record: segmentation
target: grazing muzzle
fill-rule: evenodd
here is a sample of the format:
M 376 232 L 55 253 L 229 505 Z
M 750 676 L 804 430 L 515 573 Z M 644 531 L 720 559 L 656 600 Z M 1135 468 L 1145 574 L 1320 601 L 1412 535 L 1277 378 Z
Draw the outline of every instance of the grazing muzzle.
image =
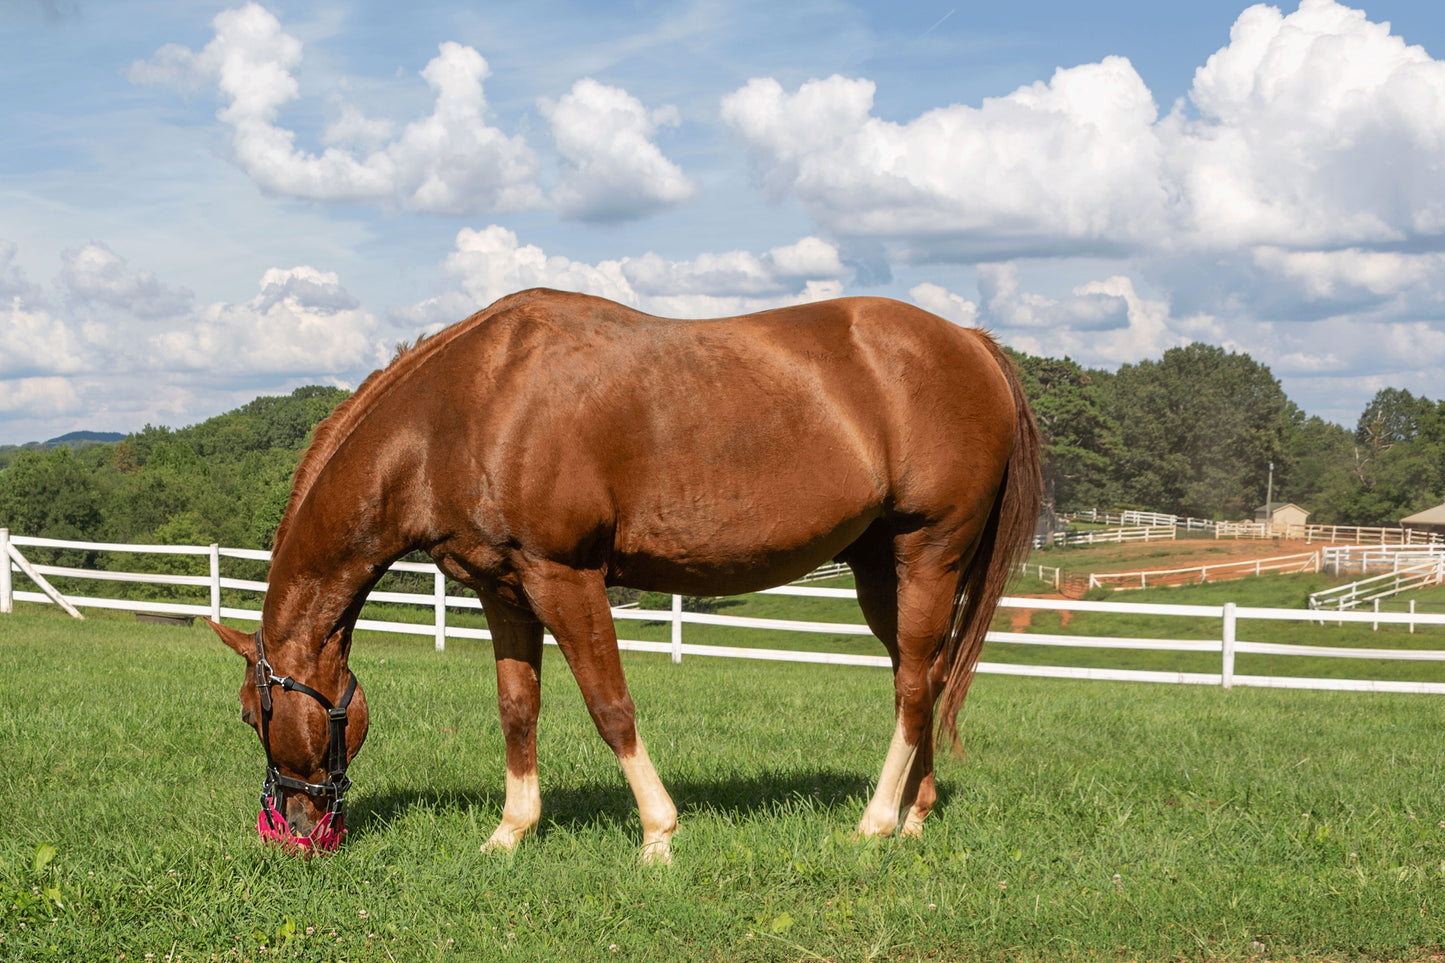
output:
M 347 711 L 359 683 L 355 674 L 349 671 L 349 681 L 339 703 L 334 705 L 321 693 L 288 677 L 277 677 L 266 658 L 262 632 L 258 630 L 255 678 L 261 709 L 260 736 L 268 759 L 260 800 L 261 808 L 257 824 L 258 834 L 264 839 L 305 855 L 337 848 L 345 835 L 344 796 L 352 781 L 345 775 L 348 761 L 346 739 Z M 269 734 L 272 706 L 271 685 L 308 695 L 325 709 L 329 718 L 328 777 L 323 783 L 312 783 L 282 775 L 272 756 Z M 326 809 L 309 834 L 303 836 L 292 829 L 285 818 L 281 790 L 301 791 L 313 798 L 326 799 Z

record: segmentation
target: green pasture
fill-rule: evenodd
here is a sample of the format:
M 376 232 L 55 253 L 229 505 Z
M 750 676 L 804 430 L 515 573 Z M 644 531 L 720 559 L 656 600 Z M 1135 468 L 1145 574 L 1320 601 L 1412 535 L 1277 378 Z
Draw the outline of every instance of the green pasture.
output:
M 1445 946 L 1445 828 L 1440 739 L 1445 703 L 1440 697 L 1232 689 L 979 677 L 961 718 L 968 752 L 939 758 L 940 801 L 922 840 L 852 840 L 891 730 L 891 683 L 885 670 L 625 655 L 643 735 L 682 812 L 672 866 L 639 866 L 640 831 L 626 783 L 594 730 L 557 650 L 546 651 L 540 744 L 543 829 L 511 856 L 478 854 L 503 805 L 503 759 L 489 646 L 455 639 L 439 654 L 427 639 L 360 635 L 352 658 L 373 710 L 372 736 L 355 764 L 349 839 L 340 852 L 305 863 L 264 846 L 253 833 L 263 756 L 237 715 L 241 662 L 203 629 L 143 625 L 99 612 L 80 624 L 33 606 L 0 619 L 0 801 L 10 818 L 0 843 L 0 960 L 648 960 L 1432 960 Z M 800 617 L 796 605 L 814 600 L 762 597 Z M 845 639 L 840 643 L 877 653 L 876 643 Z

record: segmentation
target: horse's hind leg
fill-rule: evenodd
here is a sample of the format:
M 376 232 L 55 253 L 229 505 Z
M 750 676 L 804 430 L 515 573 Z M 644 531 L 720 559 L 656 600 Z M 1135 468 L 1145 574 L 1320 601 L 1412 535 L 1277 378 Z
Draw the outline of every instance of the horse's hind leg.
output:
M 624 676 L 602 575 L 548 564 L 525 579 L 525 590 L 536 612 L 557 639 L 573 673 L 598 732 L 615 753 L 637 800 L 643 831 L 643 861 L 670 861 L 670 839 L 677 827 L 677 810 L 654 768 L 635 726 L 635 710 Z
M 934 800 L 931 741 L 934 705 L 943 685 L 935 656 L 948 629 L 957 574 L 953 566 L 918 557 L 914 543 L 927 544 L 920 532 L 899 540 L 896 557 L 911 560 L 896 568 L 893 611 L 889 612 L 884 587 L 888 584 L 886 575 L 864 576 L 865 566 L 853 566 L 860 577 L 860 603 L 873 631 L 892 628 L 892 637 L 879 633 L 895 666 L 895 727 L 877 786 L 860 822 L 859 833 L 863 836 L 889 835 L 897 828 L 901 808 L 909 809 L 903 831 L 916 836 Z
M 497 671 L 498 706 L 506 745 L 506 796 L 502 820 L 482 850 L 511 850 L 539 822 L 541 811 L 536 749 L 537 723 L 540 707 L 540 673 L 542 653 L 542 624 L 530 614 L 509 606 L 484 592 L 479 591 L 493 639 Z
M 906 813 L 900 835 L 916 837 L 921 836 L 924 821 L 932 809 L 937 797 L 934 776 L 934 754 L 932 716 L 930 711 L 929 722 L 924 731 L 911 768 L 905 780 L 902 796 L 902 807 Z M 947 663 L 943 658 L 934 659 L 929 669 L 929 684 L 934 702 L 941 693 L 947 680 Z

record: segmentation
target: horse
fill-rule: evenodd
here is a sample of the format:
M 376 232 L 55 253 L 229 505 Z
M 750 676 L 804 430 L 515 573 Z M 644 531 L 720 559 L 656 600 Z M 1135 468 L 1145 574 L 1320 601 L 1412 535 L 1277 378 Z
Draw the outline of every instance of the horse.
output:
M 262 817 L 279 816 L 297 838 L 340 820 L 345 767 L 361 747 L 368 725 L 365 695 L 347 666 L 354 624 L 369 591 L 397 558 L 416 549 L 427 553 L 446 576 L 476 590 L 492 635 L 506 770 L 504 813 L 483 850 L 512 850 L 541 820 L 536 744 L 544 629 L 554 635 L 601 737 L 615 754 L 637 802 L 644 861 L 668 860 L 678 813 L 638 733 L 606 592 L 609 585 L 694 596 L 739 595 L 786 583 L 835 558 L 852 569 L 863 618 L 891 656 L 896 720 L 876 786 L 857 827 L 861 837 L 919 834 L 934 803 L 934 730 L 957 746 L 957 716 L 1010 568 L 1030 546 L 1040 504 L 1039 436 L 1014 367 L 992 337 L 892 299 L 846 298 L 718 319 L 666 320 L 596 297 L 536 288 L 509 296 L 400 352 L 319 425 L 300 465 L 275 539 L 260 628 L 252 635 L 212 622 L 221 639 L 248 662 L 241 711 L 266 748 L 268 775 Z

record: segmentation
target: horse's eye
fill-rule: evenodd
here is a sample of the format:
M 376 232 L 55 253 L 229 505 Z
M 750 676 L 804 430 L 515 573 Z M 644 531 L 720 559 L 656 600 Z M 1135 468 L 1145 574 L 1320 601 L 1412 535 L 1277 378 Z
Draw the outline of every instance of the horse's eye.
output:
M 249 709 L 243 709 L 241 716 L 242 721 L 248 725 L 255 726 L 255 719 L 254 712 Z

